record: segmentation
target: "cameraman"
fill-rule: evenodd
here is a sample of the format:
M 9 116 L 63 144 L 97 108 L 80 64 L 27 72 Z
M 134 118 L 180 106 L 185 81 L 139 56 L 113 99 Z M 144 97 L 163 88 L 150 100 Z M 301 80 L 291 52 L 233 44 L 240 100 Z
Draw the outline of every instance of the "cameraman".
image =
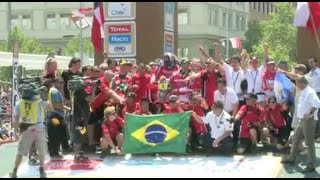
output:
M 47 147 L 46 130 L 44 122 L 45 113 L 44 113 L 46 109 L 52 109 L 52 107 L 49 103 L 45 101 L 40 98 L 40 90 L 35 86 L 37 85 L 30 83 L 22 92 L 22 99 L 17 103 L 16 110 L 14 127 L 17 129 L 19 125 L 19 122 L 21 122 L 20 126 L 21 138 L 18 147 L 18 152 L 16 157 L 15 166 L 13 170 L 9 175 L 10 177 L 15 178 L 17 177 L 17 171 L 20 164 L 22 160 L 22 156 L 27 156 L 30 149 L 33 143 L 35 143 L 37 151 L 39 152 L 40 170 L 39 168 L 40 178 L 46 178 L 46 174 L 44 170 L 45 152 L 46 154 Z

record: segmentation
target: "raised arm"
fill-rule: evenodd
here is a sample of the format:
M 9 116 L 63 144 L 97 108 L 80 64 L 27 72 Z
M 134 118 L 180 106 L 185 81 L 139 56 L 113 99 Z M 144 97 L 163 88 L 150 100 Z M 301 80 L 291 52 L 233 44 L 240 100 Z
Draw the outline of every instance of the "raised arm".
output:
M 212 44 L 214 45 L 215 57 L 217 62 L 222 66 L 224 65 L 224 61 L 222 59 L 219 48 L 219 44 L 217 43 Z
M 249 56 L 246 50 L 244 49 L 242 49 L 242 51 L 240 55 L 241 55 L 241 59 L 240 66 L 244 73 L 246 73 L 247 70 L 246 59 L 250 57 Z

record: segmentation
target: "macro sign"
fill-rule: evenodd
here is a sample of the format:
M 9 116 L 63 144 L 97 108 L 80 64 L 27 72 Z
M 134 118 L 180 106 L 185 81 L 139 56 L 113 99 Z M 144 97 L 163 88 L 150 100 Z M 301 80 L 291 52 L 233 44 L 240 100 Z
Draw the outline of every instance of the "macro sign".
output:
M 169 52 L 174 53 L 174 34 L 172 32 L 164 31 L 164 53 Z
M 112 57 L 135 57 L 136 55 L 136 25 L 134 21 L 129 21 L 131 22 L 106 22 L 105 25 L 106 34 L 105 43 L 105 49 L 109 52 L 109 56 Z

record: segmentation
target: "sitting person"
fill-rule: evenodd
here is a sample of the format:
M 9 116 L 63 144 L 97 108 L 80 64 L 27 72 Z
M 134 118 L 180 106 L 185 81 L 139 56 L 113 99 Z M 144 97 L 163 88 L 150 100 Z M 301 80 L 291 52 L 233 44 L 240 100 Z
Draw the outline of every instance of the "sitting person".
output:
M 272 139 L 271 138 L 275 139 L 275 143 L 278 150 L 280 150 L 284 149 L 287 141 L 289 137 L 291 131 L 290 127 L 283 116 L 283 112 L 288 109 L 286 105 L 282 106 L 278 104 L 275 97 L 272 97 L 268 99 L 268 104 L 265 110 L 266 114 L 266 120 L 263 127 L 262 132 L 263 132 L 262 137 L 264 141 L 263 144 L 268 143 L 268 138 Z
M 257 104 L 257 95 L 253 94 L 254 93 L 249 93 L 246 97 L 246 105 L 243 105 L 238 112 L 235 118 L 235 121 L 239 121 L 241 122 L 237 153 L 242 154 L 247 150 L 251 150 L 251 153 L 255 153 L 259 136 L 261 129 L 261 125 L 265 118 L 264 117 L 264 109 L 258 105 Z
M 102 152 L 100 157 L 103 158 L 108 154 L 107 150 L 110 145 L 113 150 L 115 150 L 118 155 L 121 155 L 121 149 L 123 141 L 123 131 L 124 123 L 125 123 L 123 119 L 116 115 L 115 107 L 111 106 L 112 107 L 107 107 L 104 111 L 105 119 L 101 127 L 102 129 L 103 136 L 100 141 L 100 147 L 102 148 Z
M 152 113 L 150 111 L 150 106 L 149 108 L 150 103 L 149 98 L 142 98 L 140 101 L 140 109 L 135 112 L 134 114 L 143 115 L 151 115 Z
M 231 121 L 231 116 L 224 110 L 223 103 L 220 101 L 215 101 L 212 107 L 212 111 L 208 113 L 205 117 L 200 117 L 195 114 L 193 111 L 193 115 L 198 122 L 203 123 L 209 124 L 211 131 L 206 133 L 202 133 L 199 137 L 199 142 L 204 149 L 205 149 L 207 153 L 217 153 L 227 155 L 231 155 L 233 151 L 233 142 L 232 138 L 233 124 Z
M 136 94 L 134 92 L 130 92 L 128 93 L 127 93 L 125 101 L 123 110 L 122 111 L 121 118 L 125 119 L 125 114 L 128 113 L 133 113 L 140 108 L 139 107 L 139 106 L 136 102 L 135 104 Z
M 180 106 L 180 104 L 178 100 L 178 96 L 174 95 L 170 95 L 168 99 L 169 103 L 170 104 L 166 106 L 165 114 L 181 113 L 185 112 L 184 111 Z

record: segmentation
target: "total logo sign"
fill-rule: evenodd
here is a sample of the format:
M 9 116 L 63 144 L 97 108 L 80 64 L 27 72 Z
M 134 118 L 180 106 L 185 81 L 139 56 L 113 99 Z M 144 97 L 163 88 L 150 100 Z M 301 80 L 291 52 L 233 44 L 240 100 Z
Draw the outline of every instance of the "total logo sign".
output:
M 174 34 L 171 32 L 165 31 L 164 34 L 164 53 L 169 52 L 174 53 Z
M 136 54 L 136 37 L 135 26 L 135 22 L 107 22 L 106 25 L 106 30 L 107 28 L 106 35 L 105 41 L 105 45 L 106 49 L 109 51 L 109 56 L 112 57 L 119 57 L 123 56 L 128 57 L 134 57 Z

